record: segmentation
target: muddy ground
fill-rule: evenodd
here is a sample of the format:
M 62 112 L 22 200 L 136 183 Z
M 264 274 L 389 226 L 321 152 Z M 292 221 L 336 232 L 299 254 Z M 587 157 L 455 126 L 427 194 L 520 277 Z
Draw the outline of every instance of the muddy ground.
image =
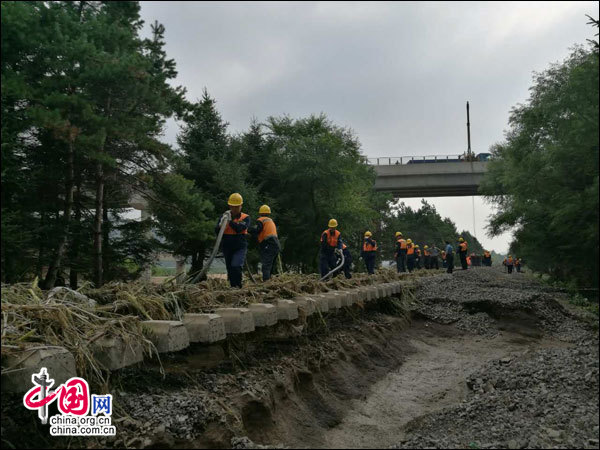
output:
M 368 448 L 598 448 L 598 320 L 566 304 L 564 295 L 541 285 L 521 273 L 510 276 L 495 269 L 479 268 L 419 279 L 414 295 L 371 303 L 363 309 L 348 310 L 326 320 L 313 316 L 307 324 L 295 323 L 245 338 L 229 339 L 224 345 L 194 348 L 163 358 L 164 378 L 158 365 L 123 370 L 111 379 L 111 391 L 119 413 L 115 440 L 55 441 L 36 421 L 33 413 L 18 407 L 19 398 L 3 400 L 2 443 L 17 447 L 70 445 L 94 447 L 165 448 L 230 447 L 243 448 L 277 447 Z M 38 431 L 25 435 L 20 430 L 29 427 Z

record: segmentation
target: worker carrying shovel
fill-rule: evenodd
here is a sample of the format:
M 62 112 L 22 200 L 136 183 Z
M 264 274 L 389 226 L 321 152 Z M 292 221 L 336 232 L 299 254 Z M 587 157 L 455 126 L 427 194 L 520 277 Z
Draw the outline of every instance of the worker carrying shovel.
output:
M 336 253 L 342 253 L 342 242 L 340 238 L 341 233 L 336 229 L 338 225 L 337 221 L 334 219 L 330 219 L 328 223 L 329 228 L 322 233 L 321 238 L 321 243 L 320 266 L 321 276 L 323 277 L 336 267 L 336 260 L 337 262 Z
M 280 251 L 280 244 L 278 238 L 276 225 L 270 216 L 271 210 L 268 205 L 262 205 L 259 209 L 259 217 L 257 218 L 255 226 L 250 229 L 250 233 L 256 236 L 259 243 L 260 257 L 262 271 L 263 281 L 270 280 L 273 267 L 276 259 Z
M 238 193 L 232 193 L 228 200 L 229 210 L 220 219 L 214 231 L 218 234 L 223 221 L 227 221 L 222 240 L 222 247 L 226 265 L 228 278 L 231 287 L 242 288 L 242 272 L 247 252 L 247 243 L 246 238 L 250 224 L 250 216 L 241 212 L 243 201 L 242 196 Z

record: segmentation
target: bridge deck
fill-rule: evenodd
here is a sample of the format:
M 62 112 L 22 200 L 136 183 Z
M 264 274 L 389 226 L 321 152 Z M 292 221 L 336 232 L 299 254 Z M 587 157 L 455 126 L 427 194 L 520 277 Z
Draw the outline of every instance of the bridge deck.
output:
M 390 192 L 395 196 L 402 198 L 418 197 L 463 196 L 477 195 L 479 186 L 487 167 L 487 162 L 476 161 L 472 162 L 449 162 L 414 164 L 404 164 L 378 165 L 374 166 L 377 176 L 375 184 L 375 191 Z

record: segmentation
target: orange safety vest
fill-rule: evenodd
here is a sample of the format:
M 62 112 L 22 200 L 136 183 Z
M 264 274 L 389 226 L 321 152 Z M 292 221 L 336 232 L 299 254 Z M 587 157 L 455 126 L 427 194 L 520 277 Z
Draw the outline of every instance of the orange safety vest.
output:
M 513 260 L 512 258 L 508 258 L 507 261 L 507 265 L 513 265 Z
M 363 243 L 363 251 L 366 252 L 376 251 L 377 249 L 377 245 L 375 240 L 371 240 L 376 244 L 373 245 L 371 244 L 365 239 Z
M 277 231 L 274 222 L 271 218 L 262 216 L 256 219 L 261 222 L 263 226 L 262 229 L 257 238 L 260 244 L 265 239 L 272 236 L 277 237 Z
M 466 253 L 467 249 L 467 245 L 466 241 L 459 244 L 459 246 L 461 251 L 465 251 Z
M 407 244 L 407 255 L 410 255 L 414 254 L 414 249 L 415 251 L 413 244 Z
M 407 245 L 405 240 L 401 238 L 396 241 L 400 244 L 400 249 L 403 250 L 407 248 Z
M 515 265 L 519 265 L 521 264 L 521 260 L 519 259 L 515 259 Z
M 432 253 L 428 250 L 424 250 L 424 256 L 430 256 L 431 254 Z
M 343 241 L 342 243 L 342 248 L 344 251 L 347 247 L 347 246 Z
M 245 229 L 241 233 L 237 233 L 228 223 L 225 229 L 224 234 L 231 235 L 243 234 L 247 234 L 249 230 Z M 235 219 L 230 220 L 236 223 L 242 222 L 244 219 L 248 217 L 248 215 L 244 213 L 241 213 L 239 218 Z
M 418 257 L 419 256 L 420 258 L 421 254 L 421 250 L 420 249 L 416 249 L 416 253 Z
M 339 237 L 341 234 L 338 230 L 334 230 L 333 236 L 329 231 L 329 229 L 324 231 L 322 235 L 326 235 L 326 239 L 329 246 L 333 247 L 337 247 Z

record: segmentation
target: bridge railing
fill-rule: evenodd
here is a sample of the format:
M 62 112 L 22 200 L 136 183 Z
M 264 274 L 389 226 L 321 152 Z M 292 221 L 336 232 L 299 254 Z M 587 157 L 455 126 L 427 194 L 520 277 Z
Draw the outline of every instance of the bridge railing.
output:
M 466 160 L 466 155 L 462 154 L 458 154 L 454 155 L 434 155 L 390 157 L 365 158 L 365 162 L 370 165 L 390 165 L 413 164 L 418 163 L 441 162 L 457 162 Z

